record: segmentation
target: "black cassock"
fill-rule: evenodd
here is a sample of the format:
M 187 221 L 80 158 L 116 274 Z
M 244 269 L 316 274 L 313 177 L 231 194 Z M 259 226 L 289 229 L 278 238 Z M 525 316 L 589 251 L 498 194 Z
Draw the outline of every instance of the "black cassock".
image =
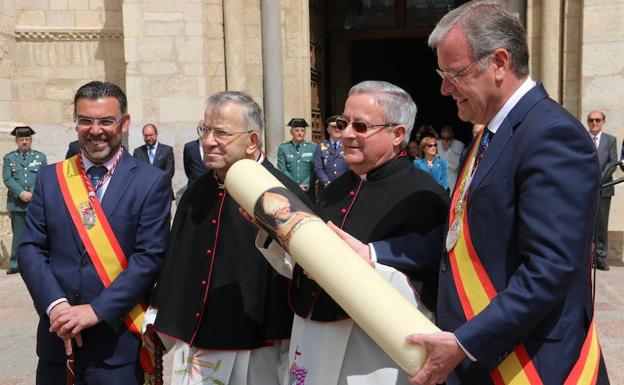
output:
M 406 157 L 400 156 L 369 172 L 364 181 L 352 171 L 348 171 L 329 185 L 316 206 L 316 211 L 325 221 L 329 220 L 362 242 L 367 243 L 414 233 L 422 236 L 423 246 L 408 257 L 409 261 L 398 259 L 381 260 L 377 262 L 396 268 L 410 278 L 422 301 L 431 310 L 435 310 L 438 270 L 443 248 L 443 237 L 449 205 L 449 195 L 428 174 L 414 167 Z M 349 317 L 313 280 L 302 274 L 301 266 L 295 265 L 290 291 L 291 303 L 295 312 L 303 318 L 310 316 L 313 321 L 335 321 Z
M 223 350 L 246 350 L 269 345 L 272 341 L 290 338 L 293 315 L 287 302 L 288 280 L 274 271 L 257 249 L 254 242 L 258 229 L 244 219 L 238 211 L 239 206 L 216 180 L 212 171 L 201 176 L 185 193 L 177 209 L 163 268 L 152 301 L 152 306 L 159 308 L 154 327 L 160 332 L 199 348 Z M 261 163 L 265 168 L 308 205 L 310 201 L 295 183 L 276 169 L 266 159 Z

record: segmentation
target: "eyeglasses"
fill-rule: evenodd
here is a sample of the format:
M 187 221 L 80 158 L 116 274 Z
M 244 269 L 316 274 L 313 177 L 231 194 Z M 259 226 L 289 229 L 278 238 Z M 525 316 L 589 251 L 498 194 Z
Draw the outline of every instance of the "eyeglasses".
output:
M 424 146 L 424 147 L 429 148 L 436 147 L 437 149 L 437 144 L 427 144 L 425 145 Z
M 344 119 L 338 118 L 335 123 L 336 123 L 336 128 L 341 131 L 345 130 L 350 124 L 354 131 L 358 133 L 365 133 L 371 128 L 395 126 L 399 124 L 395 123 L 385 124 L 368 124 L 364 122 L 358 121 L 352 121 L 350 122 Z
M 216 141 L 220 142 L 224 142 L 231 138 L 235 136 L 240 136 L 240 135 L 253 132 L 252 130 L 243 131 L 239 132 L 232 133 L 220 128 L 212 128 L 204 126 L 197 126 L 197 132 L 201 139 L 206 139 L 211 132 Z
M 603 121 L 603 119 L 599 118 L 588 118 L 588 123 L 599 123 Z
M 460 70 L 458 72 L 454 73 L 443 71 L 439 69 L 436 69 L 437 74 L 443 79 L 446 79 L 453 84 L 457 85 L 460 77 L 467 75 L 466 71 L 473 65 L 490 57 L 490 55 L 487 55 L 471 62 Z
M 82 116 L 78 116 L 74 117 L 74 121 L 78 127 L 85 128 L 89 128 L 97 124 L 100 128 L 107 128 L 120 123 L 124 119 L 126 115 L 124 113 L 120 118 L 116 119 L 112 117 L 108 117 L 97 119 Z

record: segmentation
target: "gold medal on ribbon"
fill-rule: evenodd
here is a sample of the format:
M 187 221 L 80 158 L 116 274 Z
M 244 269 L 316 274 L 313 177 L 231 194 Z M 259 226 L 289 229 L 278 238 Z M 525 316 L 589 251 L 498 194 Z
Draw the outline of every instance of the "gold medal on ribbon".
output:
M 85 228 L 90 229 L 95 225 L 96 221 L 96 217 L 94 209 L 90 201 L 88 201 L 80 205 L 79 209 L 82 222 Z

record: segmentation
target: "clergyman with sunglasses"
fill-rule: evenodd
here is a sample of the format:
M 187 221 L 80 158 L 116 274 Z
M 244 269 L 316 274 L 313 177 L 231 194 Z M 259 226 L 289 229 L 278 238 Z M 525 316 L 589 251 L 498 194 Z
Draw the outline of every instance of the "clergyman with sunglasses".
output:
M 416 105 L 409 94 L 395 85 L 381 81 L 365 81 L 352 86 L 345 104 L 344 111 L 336 120 L 336 128 L 342 132 L 341 138 L 345 159 L 351 169 L 332 182 L 322 194 L 315 208 L 324 220 L 329 221 L 364 243 L 412 233 L 421 239 L 420 247 L 413 254 L 387 258 L 366 257 L 367 261 L 424 313 L 432 316 L 436 295 L 436 279 L 441 252 L 442 237 L 449 201 L 448 193 L 428 175 L 413 166 L 403 151 L 408 142 L 416 114 Z M 368 337 L 312 278 L 297 264 L 293 270 L 282 249 L 272 247 L 277 242 L 272 242 L 265 256 L 285 268 L 278 270 L 291 276 L 290 301 L 296 314 L 291 339 L 287 378 L 283 383 L 291 383 L 298 377 L 305 376 L 305 385 L 332 385 L 349 383 L 356 380 L 358 384 L 407 384 L 408 378 L 391 359 Z
M 52 385 L 65 384 L 68 377 L 73 376 L 75 383 L 100 385 L 115 384 L 140 385 L 145 381 L 139 360 L 141 346 L 140 321 L 146 308 L 146 300 L 157 278 L 169 233 L 170 199 L 170 178 L 164 172 L 132 157 L 122 146 L 122 134 L 130 125 L 126 96 L 119 87 L 111 83 L 94 81 L 79 87 L 74 97 L 74 119 L 81 152 L 61 162 L 42 168 L 38 174 L 32 199 L 27 214 L 25 228 L 18 254 L 21 273 L 40 317 L 37 338 L 37 353 L 39 357 L 36 380 L 38 385 Z

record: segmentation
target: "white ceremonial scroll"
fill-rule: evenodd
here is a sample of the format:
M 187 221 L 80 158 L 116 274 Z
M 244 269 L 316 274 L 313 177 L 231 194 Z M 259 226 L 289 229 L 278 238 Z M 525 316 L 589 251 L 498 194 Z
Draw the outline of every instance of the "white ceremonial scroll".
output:
M 401 368 L 411 375 L 419 371 L 426 358 L 426 351 L 422 346 L 405 343 L 405 337 L 416 332 L 423 333 L 436 332 L 440 330 L 414 306 L 387 282 L 361 257 L 356 253 L 318 217 L 259 163 L 249 160 L 240 160 L 231 167 L 226 176 L 225 183 L 227 191 L 242 208 L 254 216 L 294 259 L 349 315 Z

